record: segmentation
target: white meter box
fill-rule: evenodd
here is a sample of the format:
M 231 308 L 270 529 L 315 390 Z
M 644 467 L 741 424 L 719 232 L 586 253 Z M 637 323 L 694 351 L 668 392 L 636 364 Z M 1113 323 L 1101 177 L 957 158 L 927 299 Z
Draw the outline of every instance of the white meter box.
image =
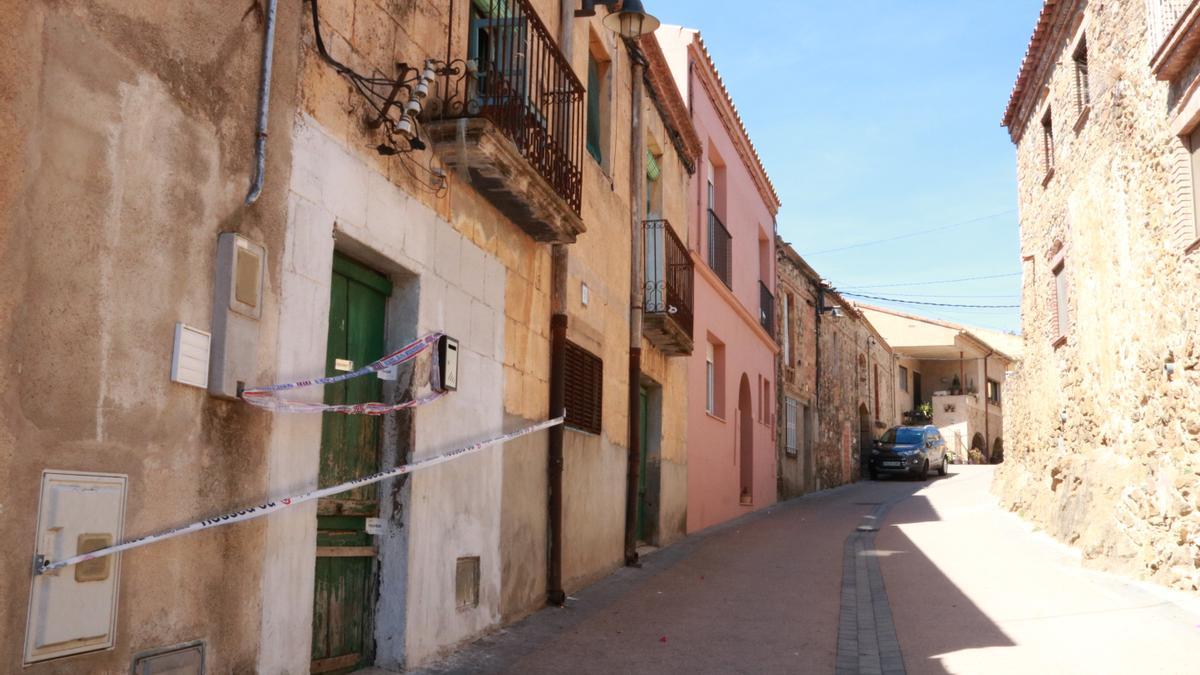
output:
M 118 554 L 32 576 L 23 660 L 25 664 L 76 654 L 107 649 L 114 644 L 120 558 Z M 50 561 L 60 560 L 117 543 L 122 540 L 127 475 L 43 471 L 34 553 Z

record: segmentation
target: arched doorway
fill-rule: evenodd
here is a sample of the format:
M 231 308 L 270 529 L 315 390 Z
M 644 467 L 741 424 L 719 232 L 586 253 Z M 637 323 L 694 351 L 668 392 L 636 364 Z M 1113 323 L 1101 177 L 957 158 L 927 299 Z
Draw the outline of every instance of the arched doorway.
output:
M 978 452 L 982 459 L 983 460 L 971 460 L 971 464 L 977 461 L 987 462 L 987 448 L 985 439 L 981 433 L 976 433 L 973 437 L 971 445 L 971 449 Z
M 874 436 L 869 410 L 865 404 L 860 404 L 859 413 L 859 469 L 860 476 L 865 476 L 868 472 L 868 468 L 867 463 Z
M 989 461 L 993 464 L 998 464 L 1002 462 L 1004 458 L 1003 449 L 1003 442 L 1001 438 L 996 438 L 993 444 L 992 451 Z
M 754 418 L 749 379 L 743 372 L 739 387 L 738 418 L 740 477 L 740 504 L 751 504 L 753 495 L 753 444 Z

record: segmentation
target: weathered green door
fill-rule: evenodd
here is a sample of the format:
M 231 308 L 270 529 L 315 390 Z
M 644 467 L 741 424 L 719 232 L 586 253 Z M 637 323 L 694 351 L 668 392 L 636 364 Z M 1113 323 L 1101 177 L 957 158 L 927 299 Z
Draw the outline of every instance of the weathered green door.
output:
M 346 672 L 370 663 L 373 652 L 373 605 L 375 570 L 373 538 L 365 530 L 366 518 L 378 516 L 378 498 L 375 484 L 319 500 L 311 673 Z M 385 305 L 392 286 L 385 277 L 335 253 L 332 280 L 326 374 L 335 375 L 358 368 L 384 356 Z M 378 471 L 380 436 L 380 417 L 326 413 L 323 418 L 319 478 L 321 488 Z M 325 401 L 330 404 L 351 403 L 381 400 L 381 382 L 377 377 L 365 376 L 325 387 Z
M 640 449 L 640 463 L 638 483 L 638 491 L 637 536 L 640 541 L 647 541 L 647 519 L 649 508 L 647 500 L 647 492 L 648 446 L 647 421 L 649 410 L 647 390 L 643 387 L 639 389 L 640 395 L 640 416 L 639 427 Z

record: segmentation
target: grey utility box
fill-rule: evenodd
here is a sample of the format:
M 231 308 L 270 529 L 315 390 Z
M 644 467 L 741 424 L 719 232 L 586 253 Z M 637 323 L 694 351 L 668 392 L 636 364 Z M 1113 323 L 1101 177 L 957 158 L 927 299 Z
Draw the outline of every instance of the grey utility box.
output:
M 218 244 L 212 324 L 211 359 L 209 367 L 208 390 L 211 395 L 235 400 L 239 393 L 239 385 L 254 384 L 246 381 L 257 374 L 257 349 L 261 319 L 266 256 L 266 248 L 235 233 L 221 233 Z

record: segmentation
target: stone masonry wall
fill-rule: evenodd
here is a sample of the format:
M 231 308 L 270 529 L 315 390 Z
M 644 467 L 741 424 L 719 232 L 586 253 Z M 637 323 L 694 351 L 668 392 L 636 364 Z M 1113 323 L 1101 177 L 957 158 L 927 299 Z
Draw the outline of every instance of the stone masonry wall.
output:
M 1022 302 L 1025 357 L 1019 373 L 1006 384 L 1005 451 L 995 487 L 1005 505 L 1082 550 L 1085 560 L 1103 567 L 1118 568 L 1181 589 L 1200 589 L 1200 339 L 1200 309 L 1194 292 L 1200 275 L 1200 253 L 1187 251 L 1196 238 L 1187 150 L 1175 132 L 1182 131 L 1167 83 L 1156 80 L 1147 64 L 1158 45 L 1147 44 L 1145 2 L 1059 3 L 1081 7 L 1076 17 L 1062 16 L 1041 60 L 1050 65 L 1048 78 L 1025 89 L 1033 92 L 1048 84 L 1046 100 L 1025 101 L 1011 130 L 1016 141 L 1024 281 Z M 1076 19 L 1085 17 L 1092 107 L 1085 113 L 1077 111 L 1072 57 Z M 1053 269 L 1060 257 L 1066 263 L 1068 327 L 1065 343 L 1059 344 Z M 1053 176 L 1048 179 L 1041 119 L 1049 104 L 1054 135 Z

